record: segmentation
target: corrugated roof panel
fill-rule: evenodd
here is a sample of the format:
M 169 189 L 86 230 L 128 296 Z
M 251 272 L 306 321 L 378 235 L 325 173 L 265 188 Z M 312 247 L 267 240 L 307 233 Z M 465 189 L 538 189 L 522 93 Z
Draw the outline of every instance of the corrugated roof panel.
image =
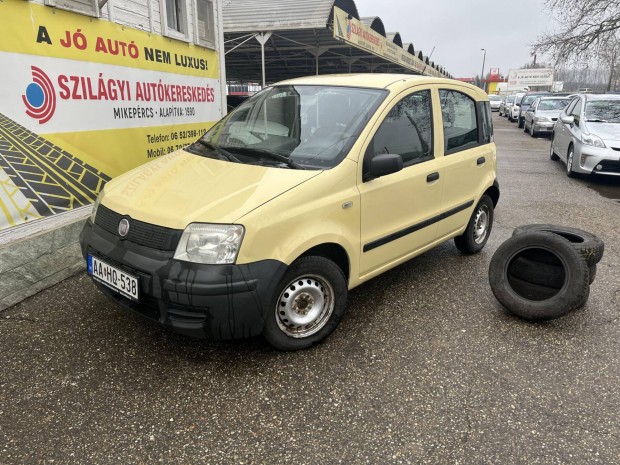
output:
M 334 4 L 357 16 L 357 8 L 352 0 L 297 0 L 293 3 L 289 0 L 224 0 L 223 7 L 223 14 L 224 32 L 254 32 L 306 28 L 325 28 Z

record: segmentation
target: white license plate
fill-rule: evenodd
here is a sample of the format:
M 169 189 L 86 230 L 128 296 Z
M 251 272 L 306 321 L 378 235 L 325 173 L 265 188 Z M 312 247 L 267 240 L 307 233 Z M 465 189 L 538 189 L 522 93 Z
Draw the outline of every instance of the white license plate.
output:
M 87 271 L 95 280 L 118 292 L 131 300 L 138 301 L 139 297 L 139 285 L 138 278 L 122 270 L 112 266 L 92 255 L 88 255 L 87 260 Z

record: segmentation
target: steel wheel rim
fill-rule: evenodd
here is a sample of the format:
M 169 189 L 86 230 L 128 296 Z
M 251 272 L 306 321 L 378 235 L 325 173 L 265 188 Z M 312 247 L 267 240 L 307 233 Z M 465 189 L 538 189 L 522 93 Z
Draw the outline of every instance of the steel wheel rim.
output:
M 485 205 L 481 205 L 478 209 L 474 218 L 473 239 L 476 244 L 482 243 L 485 239 L 488 233 L 489 217 L 489 208 Z
M 276 321 L 280 330 L 290 337 L 303 338 L 313 335 L 322 329 L 330 318 L 333 312 L 335 304 L 333 287 L 327 280 L 318 275 L 303 275 L 289 282 L 278 298 L 275 311 Z

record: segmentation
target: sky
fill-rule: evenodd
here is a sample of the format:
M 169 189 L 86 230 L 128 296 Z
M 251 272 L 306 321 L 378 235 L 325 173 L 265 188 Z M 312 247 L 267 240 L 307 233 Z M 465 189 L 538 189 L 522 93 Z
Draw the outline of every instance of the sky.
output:
M 444 68 L 455 77 L 473 77 L 481 73 L 484 53 L 481 49 L 486 49 L 485 74 L 492 68 L 500 68 L 500 73 L 507 75 L 510 68 L 519 68 L 532 61 L 530 46 L 542 33 L 551 31 L 554 26 L 554 22 L 549 12 L 545 9 L 543 0 L 408 0 L 354 0 L 360 17 L 380 16 L 387 32 L 399 32 L 404 43 L 412 42 L 416 53 L 421 49 L 424 55 L 429 55 L 435 46 L 431 59 Z M 537 62 L 545 61 L 545 57 L 537 56 Z

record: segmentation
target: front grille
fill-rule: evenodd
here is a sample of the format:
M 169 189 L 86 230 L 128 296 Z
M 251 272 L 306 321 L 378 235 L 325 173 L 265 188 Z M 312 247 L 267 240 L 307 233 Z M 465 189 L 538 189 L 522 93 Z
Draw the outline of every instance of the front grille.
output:
M 130 241 L 143 246 L 165 251 L 174 251 L 182 234 L 182 230 L 178 230 L 150 224 L 121 215 L 100 204 L 95 219 L 95 224 L 110 233 L 120 238 L 118 231 L 119 222 L 124 218 L 128 219 L 130 223 L 128 234 L 122 239 Z
M 602 169 L 595 171 L 602 172 L 620 173 L 620 161 L 608 160 L 604 160 L 599 163 L 602 167 Z

